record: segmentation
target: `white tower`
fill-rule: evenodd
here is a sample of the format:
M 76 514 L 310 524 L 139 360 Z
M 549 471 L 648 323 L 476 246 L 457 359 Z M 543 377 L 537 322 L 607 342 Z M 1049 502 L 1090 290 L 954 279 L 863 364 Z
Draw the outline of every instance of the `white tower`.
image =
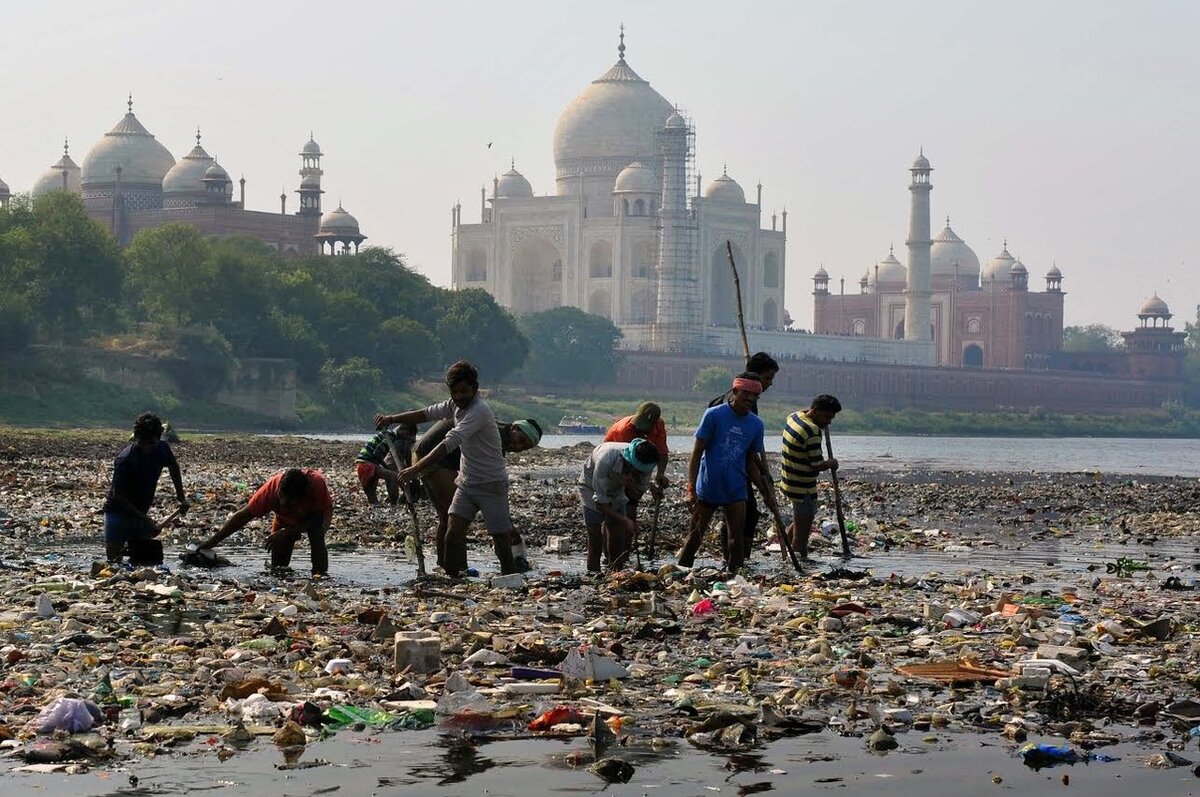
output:
M 922 151 L 911 166 L 912 180 L 909 188 L 911 193 L 910 226 L 907 242 L 908 262 L 905 308 L 904 335 L 905 340 L 918 341 L 930 341 L 931 264 L 930 199 L 931 188 L 930 175 L 932 168 Z
M 694 227 L 687 208 L 687 164 L 690 130 L 686 121 L 677 111 L 669 117 L 658 135 L 663 158 L 662 199 L 659 214 L 661 222 L 661 235 L 657 269 L 657 295 L 656 316 L 652 337 L 655 347 L 661 351 L 679 351 L 695 325 L 693 290 L 695 279 L 692 269 L 691 247 Z

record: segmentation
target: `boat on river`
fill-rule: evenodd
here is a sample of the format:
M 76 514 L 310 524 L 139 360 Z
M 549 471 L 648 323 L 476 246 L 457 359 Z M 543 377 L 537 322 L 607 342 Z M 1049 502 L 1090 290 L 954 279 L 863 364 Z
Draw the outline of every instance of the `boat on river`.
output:
M 588 417 L 581 415 L 571 416 L 566 414 L 559 422 L 557 427 L 558 434 L 585 435 L 601 434 L 605 431 L 604 427 L 591 423 Z

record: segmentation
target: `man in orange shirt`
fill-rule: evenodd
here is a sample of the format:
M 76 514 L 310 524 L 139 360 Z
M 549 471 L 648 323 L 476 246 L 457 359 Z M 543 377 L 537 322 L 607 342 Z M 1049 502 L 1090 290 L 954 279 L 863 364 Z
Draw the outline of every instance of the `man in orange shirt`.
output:
M 665 474 L 668 457 L 667 437 L 665 424 L 661 417 L 661 408 L 657 403 L 648 401 L 641 404 L 634 415 L 623 417 L 614 422 L 605 435 L 603 442 L 629 443 L 638 438 L 648 439 L 658 451 L 657 474 L 650 490 L 656 497 L 662 495 L 662 490 L 670 484 Z M 627 491 L 626 511 L 629 518 L 636 521 L 638 503 L 642 494 L 631 489 Z
M 288 567 L 295 544 L 302 534 L 307 534 L 310 544 L 313 576 L 326 577 L 328 570 L 328 554 L 325 541 L 325 534 L 331 522 L 333 506 L 328 487 L 321 473 L 317 470 L 292 468 L 275 474 L 254 493 L 247 505 L 229 517 L 218 532 L 200 546 L 200 550 L 209 550 L 247 525 L 251 520 L 274 513 L 271 529 L 264 546 L 271 552 L 272 569 Z

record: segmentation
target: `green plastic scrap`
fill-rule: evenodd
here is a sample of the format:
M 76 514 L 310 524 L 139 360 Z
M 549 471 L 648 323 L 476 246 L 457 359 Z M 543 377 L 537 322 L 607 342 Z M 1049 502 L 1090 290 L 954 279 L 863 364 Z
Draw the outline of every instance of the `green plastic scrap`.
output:
M 359 723 L 373 727 L 379 727 L 387 725 L 397 720 L 397 716 L 384 711 L 350 706 L 333 706 L 326 711 L 324 715 L 327 719 L 329 725 L 340 727 Z
M 435 716 L 433 711 L 429 709 L 417 709 L 408 712 L 393 726 L 405 730 L 422 730 L 430 727 L 435 724 Z

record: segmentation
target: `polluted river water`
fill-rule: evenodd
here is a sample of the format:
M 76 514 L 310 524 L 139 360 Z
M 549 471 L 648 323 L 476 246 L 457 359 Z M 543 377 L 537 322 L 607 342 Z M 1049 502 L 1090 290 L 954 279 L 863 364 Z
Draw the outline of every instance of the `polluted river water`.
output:
M 62 469 L 55 451 L 15 451 L 13 476 L 0 482 L 0 517 L 11 540 L 0 575 L 9 610 L 0 620 L 3 727 L 15 731 L 3 780 L 23 794 L 74 795 L 229 793 L 328 794 L 749 794 L 758 792 L 927 795 L 996 792 L 1049 795 L 1073 787 L 1100 795 L 1195 793 L 1197 751 L 1188 699 L 1194 697 L 1197 541 L 1194 480 L 1006 473 L 846 470 L 843 475 L 856 559 L 841 562 L 827 499 L 813 563 L 802 577 L 783 567 L 777 552 L 759 549 L 741 579 L 721 574 L 712 548 L 692 572 L 586 577 L 580 553 L 541 553 L 548 535 L 580 537 L 571 475 L 582 450 L 540 452 L 514 463 L 514 515 L 529 541 L 535 571 L 516 589 L 488 589 L 495 558 L 480 544 L 470 554 L 481 575 L 462 585 L 438 579 L 418 583 L 401 541 L 409 523 L 403 511 L 365 507 L 335 441 L 282 441 L 262 447 L 211 441 L 179 447 L 186 482 L 202 501 L 168 540 L 170 574 L 93 573 L 95 521 L 86 509 L 102 496 L 104 483 L 58 484 L 47 502 L 46 475 Z M 332 474 L 338 508 L 329 581 L 312 587 L 303 576 L 308 547 L 299 545 L 290 579 L 267 574 L 251 529 L 222 550 L 233 565 L 212 571 L 178 567 L 177 551 L 222 520 L 273 467 L 302 455 Z M 347 725 L 320 733 L 310 728 L 302 748 L 276 746 L 268 733 L 242 747 L 226 742 L 240 702 L 219 699 L 218 690 L 263 675 L 284 709 L 310 699 L 323 709 L 346 704 L 404 715 L 406 681 L 440 710 L 426 730 Z M 98 731 L 111 753 L 40 772 L 18 772 L 30 740 L 21 727 L 56 695 L 89 696 L 102 673 L 144 724 L 121 731 L 115 718 Z M 509 665 L 463 662 L 480 648 L 544 670 L 580 644 L 626 666 L 629 678 L 577 683 L 551 694 L 511 695 Z M 1051 677 L 1044 690 L 1030 682 L 938 684 L 896 672 L 910 663 L 959 658 L 1017 674 L 1020 662 L 1056 651 L 1083 675 Z M 630 766 L 627 782 L 597 773 L 586 731 L 568 723 L 547 736 L 527 730 L 531 719 L 560 703 L 616 711 L 617 739 L 603 754 Z M 386 611 L 397 627 L 441 635 L 441 674 L 395 676 L 389 643 L 371 641 L 373 609 Z M 682 507 L 671 498 L 664 506 L 655 570 L 669 562 L 682 530 Z M 1029 767 L 1020 753 L 1029 742 L 1069 747 L 1081 756 L 1075 765 Z M 455 672 L 471 682 L 458 694 L 489 706 L 493 721 L 441 708 Z M 321 667 L 345 656 L 352 673 L 326 676 Z M 31 612 L 39 592 L 53 598 L 53 616 Z M 1168 619 L 1162 640 L 1141 629 L 1160 616 Z M 272 623 L 282 630 L 273 651 L 262 649 Z M 196 731 L 156 737 L 163 726 Z

